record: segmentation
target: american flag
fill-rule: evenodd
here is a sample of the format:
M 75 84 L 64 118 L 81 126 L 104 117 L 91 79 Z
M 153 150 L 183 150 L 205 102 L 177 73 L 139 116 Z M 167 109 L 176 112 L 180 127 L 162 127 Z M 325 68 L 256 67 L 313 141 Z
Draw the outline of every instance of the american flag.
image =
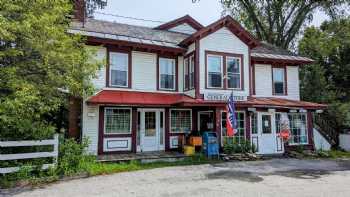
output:
M 231 94 L 228 101 L 227 108 L 227 119 L 226 123 L 227 133 L 228 136 L 232 136 L 237 133 L 237 122 L 235 112 L 235 107 L 234 103 L 233 94 Z

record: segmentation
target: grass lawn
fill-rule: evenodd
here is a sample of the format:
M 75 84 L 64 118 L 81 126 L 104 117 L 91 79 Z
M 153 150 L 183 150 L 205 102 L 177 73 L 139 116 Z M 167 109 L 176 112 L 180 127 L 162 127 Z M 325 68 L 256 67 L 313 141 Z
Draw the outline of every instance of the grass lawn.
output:
M 136 161 L 117 163 L 99 162 L 95 160 L 95 157 L 91 157 L 86 159 L 80 164 L 80 168 L 79 172 L 73 173 L 67 176 L 59 176 L 55 173 L 55 169 L 48 170 L 45 172 L 39 172 L 38 174 L 34 175 L 24 171 L 20 171 L 16 173 L 4 175 L 0 175 L 0 188 L 8 188 L 18 186 L 32 186 L 45 184 L 57 181 L 63 178 L 71 178 L 78 177 L 82 175 L 87 176 L 92 176 L 110 174 L 116 173 L 159 168 L 163 167 L 191 165 L 208 164 L 222 162 L 222 160 L 214 159 L 209 159 L 199 154 L 192 157 L 188 157 L 178 161 L 167 162 L 163 162 L 143 163 Z
M 205 164 L 216 163 L 221 162 L 221 160 L 213 159 L 209 159 L 204 157 L 200 155 L 196 155 L 196 156 L 184 158 L 183 160 L 168 162 L 159 162 L 145 163 L 141 163 L 138 161 L 133 161 L 125 163 L 110 163 L 96 162 L 98 161 L 86 163 L 86 166 L 84 167 L 89 175 L 95 175 L 108 174 L 120 172 L 132 171 L 149 169 L 174 166 L 194 165 Z

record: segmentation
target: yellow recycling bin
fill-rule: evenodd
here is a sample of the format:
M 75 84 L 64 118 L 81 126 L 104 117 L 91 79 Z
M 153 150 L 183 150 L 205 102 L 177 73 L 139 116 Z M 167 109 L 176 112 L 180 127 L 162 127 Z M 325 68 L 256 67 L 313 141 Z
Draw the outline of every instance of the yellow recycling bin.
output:
M 195 147 L 193 146 L 189 146 L 185 145 L 184 148 L 184 154 L 188 156 L 191 156 L 195 154 Z

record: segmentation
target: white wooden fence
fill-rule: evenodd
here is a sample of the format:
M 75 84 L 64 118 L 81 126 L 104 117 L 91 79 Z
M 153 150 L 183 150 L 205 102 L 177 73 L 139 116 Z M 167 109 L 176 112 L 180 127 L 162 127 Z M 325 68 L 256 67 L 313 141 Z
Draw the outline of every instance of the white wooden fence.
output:
M 52 152 L 34 152 L 28 153 L 6 154 L 0 154 L 0 162 L 3 161 L 16 160 L 25 159 L 44 158 L 53 157 L 54 159 L 53 163 L 48 164 L 44 164 L 41 169 L 46 169 L 55 165 L 57 161 L 58 153 L 58 134 L 55 134 L 53 139 L 44 140 L 32 141 L 0 141 L 0 148 L 5 147 L 21 147 L 36 146 L 40 146 L 51 145 L 54 147 Z M 3 174 L 15 172 L 19 170 L 20 170 L 20 166 L 16 166 L 18 167 L 8 167 L 0 168 L 0 174 Z

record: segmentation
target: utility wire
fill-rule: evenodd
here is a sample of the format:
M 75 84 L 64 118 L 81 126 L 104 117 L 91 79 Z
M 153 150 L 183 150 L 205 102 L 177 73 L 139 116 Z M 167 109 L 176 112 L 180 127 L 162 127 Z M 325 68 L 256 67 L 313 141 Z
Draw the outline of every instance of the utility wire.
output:
M 153 20 L 140 18 L 126 16 L 118 15 L 114 14 L 106 13 L 96 11 L 94 12 L 98 14 L 112 16 L 122 18 L 135 20 L 144 21 L 158 23 L 167 23 L 164 21 Z

